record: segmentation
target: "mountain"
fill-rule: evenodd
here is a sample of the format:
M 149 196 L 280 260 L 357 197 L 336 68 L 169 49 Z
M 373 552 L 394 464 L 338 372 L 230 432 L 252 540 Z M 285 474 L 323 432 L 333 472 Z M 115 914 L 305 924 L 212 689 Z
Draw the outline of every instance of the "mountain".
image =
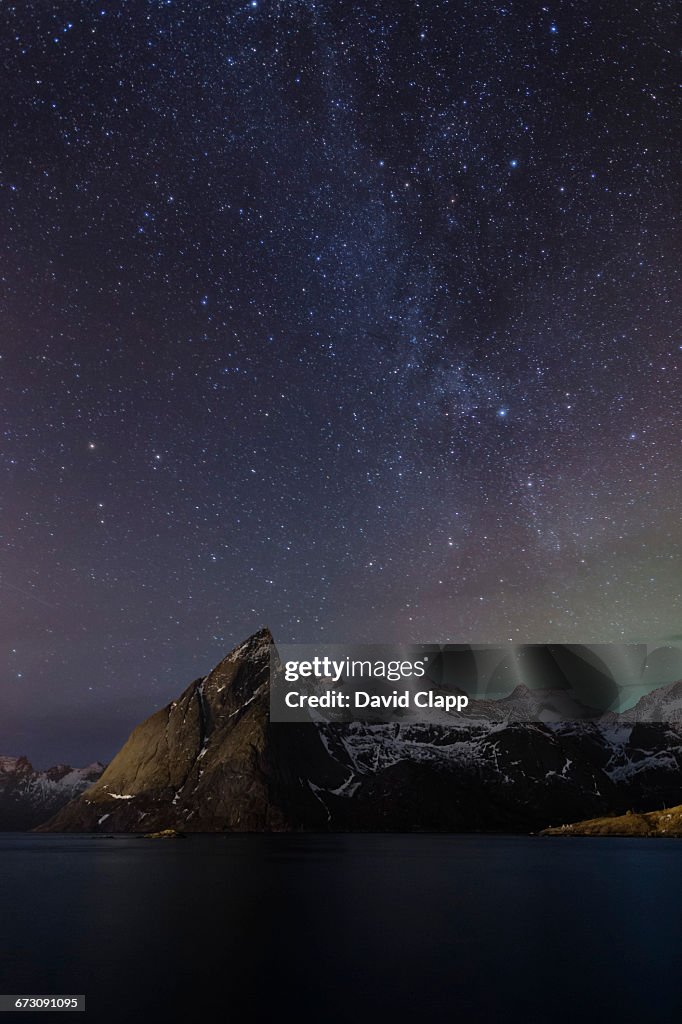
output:
M 20 831 L 30 829 L 38 825 L 87 788 L 101 775 L 104 766 L 97 763 L 76 770 L 67 765 L 58 765 L 43 771 L 36 770 L 26 757 L 0 756 L 0 831 Z
M 677 718 L 672 723 L 611 716 L 607 722 L 507 721 L 461 720 L 454 724 L 369 724 L 275 723 L 269 721 L 269 631 L 263 629 L 233 650 L 207 677 L 195 680 L 182 695 L 139 725 L 95 784 L 60 810 L 41 830 L 150 832 L 172 828 L 183 831 L 339 830 L 535 831 L 554 823 L 682 802 L 682 726 Z M 679 700 L 679 685 L 657 691 L 656 706 L 659 718 L 669 689 L 671 702 Z M 517 693 L 520 714 L 528 710 L 529 694 L 523 687 Z
M 621 713 L 618 717 L 620 721 L 633 723 L 665 721 L 682 729 L 682 680 L 667 686 L 660 687 L 642 696 L 633 708 Z
M 179 697 L 138 726 L 97 782 L 86 793 L 63 809 L 45 828 L 54 831 L 155 831 L 171 828 L 195 831 L 243 831 L 286 830 L 301 826 L 320 827 L 327 821 L 312 790 L 304 780 L 307 741 L 315 748 L 309 758 L 311 771 L 317 771 L 315 754 L 329 761 L 314 725 L 277 725 L 269 723 L 269 651 L 272 635 L 264 629 L 233 650 L 208 676 L 195 680 Z M 331 781 L 342 782 L 342 776 L 332 768 Z

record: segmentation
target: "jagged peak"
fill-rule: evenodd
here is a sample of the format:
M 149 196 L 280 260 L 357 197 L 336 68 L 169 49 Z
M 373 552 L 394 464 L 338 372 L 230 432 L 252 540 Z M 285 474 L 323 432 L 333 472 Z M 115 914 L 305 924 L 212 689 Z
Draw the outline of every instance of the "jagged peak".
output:
M 682 679 L 669 684 L 665 684 L 645 694 L 640 698 L 639 703 L 650 703 L 654 701 L 682 695 Z
M 269 654 L 269 646 L 275 642 L 269 627 L 263 627 L 233 648 L 208 675 L 212 675 L 220 669 L 237 660 L 254 660 L 264 658 Z
M 528 686 L 524 683 L 520 683 L 515 686 L 512 692 L 502 699 L 507 701 L 516 700 L 523 697 L 527 697 L 531 692 Z
M 215 692 L 216 688 L 223 689 L 221 679 L 227 671 L 231 670 L 235 663 L 250 663 L 263 670 L 269 663 L 269 649 L 274 640 L 269 627 L 262 627 L 230 650 L 206 675 L 195 678 L 180 695 L 169 702 L 162 711 L 169 716 L 179 707 L 184 714 L 187 702 L 195 700 L 202 701 L 204 697 Z
M 33 767 L 31 763 L 25 755 L 16 756 L 2 755 L 0 758 L 0 772 L 11 773 L 19 771 L 34 771 Z
M 254 647 L 259 648 L 264 645 L 274 643 L 273 635 L 268 627 L 264 626 L 251 635 L 244 641 L 235 647 L 231 653 L 235 653 L 238 651 L 246 650 Z

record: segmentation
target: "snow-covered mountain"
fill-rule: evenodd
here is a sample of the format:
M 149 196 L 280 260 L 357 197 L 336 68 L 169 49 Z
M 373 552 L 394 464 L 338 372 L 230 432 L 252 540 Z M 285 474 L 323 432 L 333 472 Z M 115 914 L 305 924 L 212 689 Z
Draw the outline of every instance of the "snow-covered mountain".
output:
M 509 697 L 519 706 L 499 721 L 472 718 L 422 724 L 396 722 L 382 725 L 271 722 L 269 715 L 269 632 L 265 629 L 234 649 L 209 675 L 192 683 L 181 696 L 140 724 L 102 775 L 86 792 L 63 808 L 44 828 L 55 831 L 155 831 L 170 827 L 185 831 L 334 830 L 532 831 L 554 824 L 634 809 L 645 810 L 682 803 L 682 725 L 678 713 L 680 685 L 662 687 L 629 713 L 567 723 L 551 720 L 560 708 L 550 707 L 550 721 L 533 721 L 538 695 L 521 688 Z M 671 716 L 666 721 L 665 702 L 671 703 Z
M 18 831 L 32 828 L 44 821 L 97 780 L 105 768 L 98 762 L 76 770 L 67 765 L 58 765 L 42 771 L 34 769 L 27 757 L 0 756 L 0 831 Z

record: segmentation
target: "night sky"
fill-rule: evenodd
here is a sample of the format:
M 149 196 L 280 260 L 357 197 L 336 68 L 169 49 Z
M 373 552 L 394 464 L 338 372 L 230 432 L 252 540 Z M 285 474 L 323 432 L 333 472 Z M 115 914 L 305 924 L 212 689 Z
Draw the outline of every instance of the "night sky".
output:
M 29 755 L 37 764 L 110 758 L 134 724 L 212 667 L 229 648 L 266 623 L 280 641 L 601 641 L 663 637 L 680 632 L 682 605 L 680 348 L 675 222 L 679 124 L 674 103 L 674 2 L 402 2 L 77 2 L 43 0 L 2 5 L 0 45 L 1 446 L 0 455 L 0 753 Z

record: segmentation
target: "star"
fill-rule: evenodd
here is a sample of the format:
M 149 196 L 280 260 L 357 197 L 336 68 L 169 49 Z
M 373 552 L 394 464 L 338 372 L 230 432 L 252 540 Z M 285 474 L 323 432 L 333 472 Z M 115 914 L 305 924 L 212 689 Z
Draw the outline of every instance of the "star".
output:
M 88 693 L 93 650 L 99 662 L 97 731 L 111 746 L 91 756 L 111 756 L 122 707 L 141 720 L 197 670 L 266 621 L 283 642 L 433 638 L 543 640 L 561 630 L 581 640 L 679 631 L 682 497 L 672 484 L 682 473 L 677 421 L 680 344 L 673 217 L 676 117 L 672 65 L 649 45 L 673 33 L 673 5 L 634 5 L 621 32 L 609 32 L 569 4 L 543 10 L 534 25 L 526 6 L 507 4 L 482 18 L 479 5 L 406 4 L 356 5 L 351 15 L 326 0 L 281 4 L 246 1 L 188 15 L 182 4 L 131 5 L 124 33 L 114 10 L 79 5 L 80 16 L 24 17 L 18 4 L 0 44 L 12 115 L 0 140 L 9 170 L 0 184 L 9 257 L 3 262 L 2 439 L 5 509 L 0 660 L 22 636 L 32 639 L 31 690 L 18 710 L 33 726 L 35 703 L 63 702 L 61 737 L 37 725 L 40 764 L 85 753 L 78 698 Z M 537 30 L 549 45 L 538 60 Z

